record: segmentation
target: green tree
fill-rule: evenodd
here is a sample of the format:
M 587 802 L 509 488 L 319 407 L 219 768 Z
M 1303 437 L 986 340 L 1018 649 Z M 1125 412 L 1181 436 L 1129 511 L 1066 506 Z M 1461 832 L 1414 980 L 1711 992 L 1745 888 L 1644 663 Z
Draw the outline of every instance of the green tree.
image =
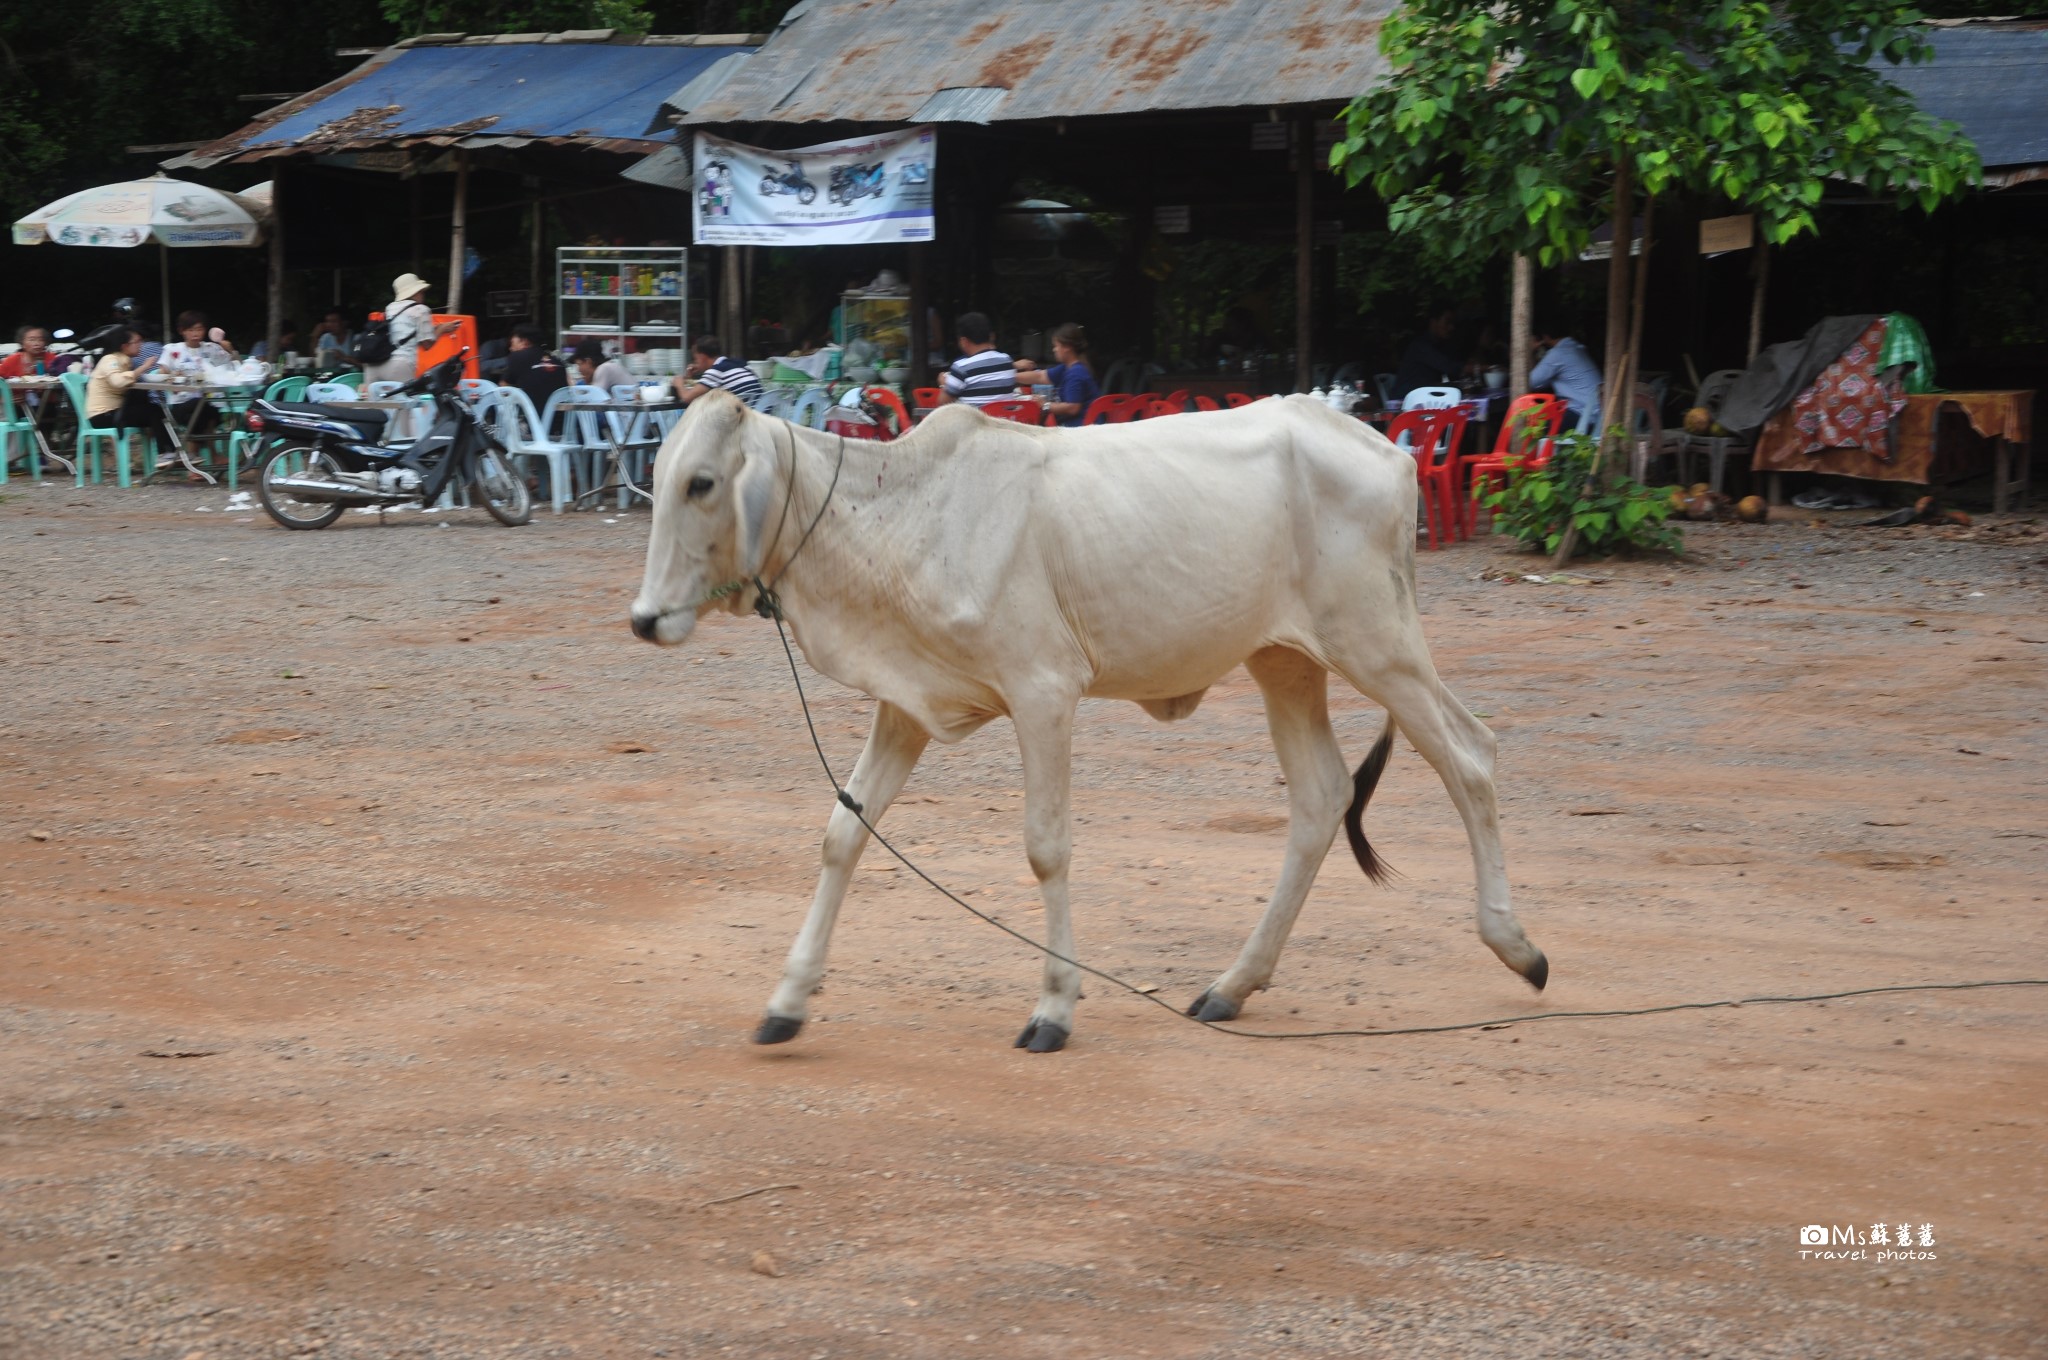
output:
M 1383 25 L 1380 42 L 1394 75 L 1346 108 L 1345 133 L 1331 151 L 1331 164 L 1352 186 L 1368 181 L 1387 202 L 1393 231 L 1427 231 L 1454 254 L 1528 253 L 1548 264 L 1580 252 L 1602 219 L 1613 225 L 1616 244 L 1630 240 L 1638 207 L 1675 188 L 1722 197 L 1756 216 L 1764 240 L 1780 244 L 1816 227 L 1815 210 L 1830 179 L 1929 210 L 1978 180 L 1978 155 L 1957 127 L 1924 115 L 1881 68 L 1930 56 L 1916 8 L 1889 0 L 1503 0 L 1483 7 L 1458 0 L 1410 0 Z M 1634 370 L 1628 250 L 1616 248 L 1609 267 L 1606 412 L 1625 413 Z

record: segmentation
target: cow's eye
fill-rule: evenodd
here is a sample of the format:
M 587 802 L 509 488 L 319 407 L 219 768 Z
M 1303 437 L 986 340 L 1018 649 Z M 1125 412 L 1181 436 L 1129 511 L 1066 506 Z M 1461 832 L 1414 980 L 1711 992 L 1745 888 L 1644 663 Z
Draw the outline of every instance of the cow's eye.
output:
M 707 476 L 699 475 L 691 478 L 686 489 L 686 498 L 697 498 L 708 494 L 714 486 L 713 480 Z

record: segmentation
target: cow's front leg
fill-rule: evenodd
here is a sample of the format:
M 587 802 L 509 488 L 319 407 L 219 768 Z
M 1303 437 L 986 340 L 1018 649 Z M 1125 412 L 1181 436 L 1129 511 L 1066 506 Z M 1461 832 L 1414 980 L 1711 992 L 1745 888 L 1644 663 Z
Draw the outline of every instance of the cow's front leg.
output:
M 807 1018 L 810 997 L 822 982 L 831 933 L 850 878 L 870 837 L 866 824 L 847 807 L 836 805 L 831 814 L 822 847 L 823 866 L 809 914 L 789 953 L 784 977 L 769 1001 L 766 1014 L 754 1036 L 755 1043 L 772 1044 L 794 1039 Z M 883 701 L 877 707 L 866 744 L 848 781 L 847 792 L 863 806 L 868 823 L 877 823 L 903 786 L 930 740 L 924 729 L 900 709 Z
M 1082 974 L 1069 962 L 1076 954 L 1067 888 L 1071 853 L 1070 764 L 1074 701 L 1032 710 L 1013 707 L 1013 720 L 1018 733 L 1025 783 L 1027 857 L 1039 884 L 1044 910 L 1047 947 L 1058 957 L 1046 956 L 1041 999 L 1014 1046 L 1038 1053 L 1061 1050 L 1072 1031 Z

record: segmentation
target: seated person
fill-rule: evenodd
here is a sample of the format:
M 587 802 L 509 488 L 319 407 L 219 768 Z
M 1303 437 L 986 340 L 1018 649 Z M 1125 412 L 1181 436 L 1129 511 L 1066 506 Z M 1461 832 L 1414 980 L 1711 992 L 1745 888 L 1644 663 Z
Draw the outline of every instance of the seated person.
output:
M 321 322 L 312 331 L 313 344 L 316 355 L 321 351 L 334 350 L 345 356 L 354 340 L 354 331 L 345 312 L 338 308 L 328 310 Z
M 1411 342 L 1396 371 L 1394 389 L 1404 404 L 1408 394 L 1418 388 L 1456 385 L 1457 376 L 1464 370 L 1464 360 L 1453 345 L 1457 310 L 1445 306 L 1436 310 L 1429 318 L 1425 330 Z
M 594 338 L 586 338 L 578 342 L 572 354 L 573 365 L 578 374 L 577 383 L 598 386 L 609 397 L 614 386 L 623 385 L 637 385 L 637 380 L 620 361 L 606 357 L 602 343 Z
M 296 352 L 300 347 L 296 324 L 291 319 L 283 319 L 280 323 L 280 334 L 277 349 L 279 354 L 287 352 Z M 259 339 L 251 346 L 250 357 L 267 360 L 271 357 L 268 339 Z
M 1087 356 L 1088 342 L 1082 327 L 1076 323 L 1064 323 L 1053 332 L 1051 343 L 1056 362 L 1050 369 L 1038 370 L 1031 360 L 1016 360 L 1018 385 L 1023 387 L 1050 385 L 1054 395 L 1045 408 L 1062 427 L 1078 427 L 1089 406 L 1101 393 Z
M 50 336 L 47 327 L 32 324 L 22 326 L 17 332 L 18 350 L 0 360 L 0 378 L 16 378 L 52 375 L 61 372 L 66 365 L 63 361 L 65 357 L 49 352 Z
M 548 397 L 568 384 L 567 370 L 559 358 L 545 346 L 545 335 L 538 326 L 529 323 L 516 326 L 511 334 L 501 382 L 525 392 L 538 413 L 544 408 Z
M 163 347 L 157 367 L 164 373 L 194 379 L 202 378 L 208 368 L 237 364 L 240 357 L 222 331 L 214 327 L 210 333 L 206 314 L 188 309 L 179 315 L 177 324 L 180 340 Z M 194 411 L 190 403 L 205 401 L 203 394 L 196 390 L 188 394 L 180 393 L 170 399 L 173 415 L 193 417 L 187 429 L 192 437 L 210 433 L 218 421 L 218 413 L 209 403 Z
M 1580 432 L 1598 432 L 1602 400 L 1602 377 L 1600 369 L 1580 342 L 1566 335 L 1554 323 L 1535 327 L 1533 335 L 1542 354 L 1530 376 L 1531 389 L 1548 389 L 1564 400 L 1568 412 L 1577 422 L 1570 427 Z
M 941 404 L 958 402 L 976 407 L 1014 398 L 1017 379 L 1013 358 L 995 347 L 992 324 L 986 314 L 968 311 L 959 317 L 956 326 L 956 338 L 961 357 L 955 360 L 941 377 Z
M 101 358 L 90 377 L 86 395 L 87 424 L 98 429 L 144 429 L 152 434 L 160 454 L 175 445 L 165 424 L 165 412 L 144 393 L 133 390 L 137 379 L 158 366 L 156 358 L 141 358 L 144 342 L 140 332 L 124 326 L 112 339 L 112 346 Z
M 712 390 L 727 390 L 751 407 L 764 390 L 759 378 L 746 364 L 723 354 L 720 338 L 714 335 L 703 335 L 693 341 L 691 359 L 686 371 L 674 379 L 678 398 L 687 403 Z

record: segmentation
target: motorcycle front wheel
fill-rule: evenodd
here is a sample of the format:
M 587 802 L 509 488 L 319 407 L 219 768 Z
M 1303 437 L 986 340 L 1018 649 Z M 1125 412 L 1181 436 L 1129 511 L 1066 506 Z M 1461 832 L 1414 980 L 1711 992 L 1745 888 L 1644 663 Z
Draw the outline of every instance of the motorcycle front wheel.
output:
M 258 498 L 271 518 L 283 527 L 295 530 L 312 530 L 327 527 L 340 516 L 344 508 L 341 503 L 305 501 L 294 498 L 289 489 L 276 484 L 283 478 L 328 477 L 338 469 L 326 455 L 313 448 L 280 444 L 271 449 L 261 458 L 256 476 Z
M 814 185 L 806 183 L 799 189 L 797 194 L 800 204 L 807 206 L 814 202 L 817 192 Z
M 485 448 L 476 456 L 471 487 L 474 496 L 499 523 L 515 527 L 528 523 L 532 515 L 532 497 L 525 479 L 512 464 L 509 457 L 495 448 Z

